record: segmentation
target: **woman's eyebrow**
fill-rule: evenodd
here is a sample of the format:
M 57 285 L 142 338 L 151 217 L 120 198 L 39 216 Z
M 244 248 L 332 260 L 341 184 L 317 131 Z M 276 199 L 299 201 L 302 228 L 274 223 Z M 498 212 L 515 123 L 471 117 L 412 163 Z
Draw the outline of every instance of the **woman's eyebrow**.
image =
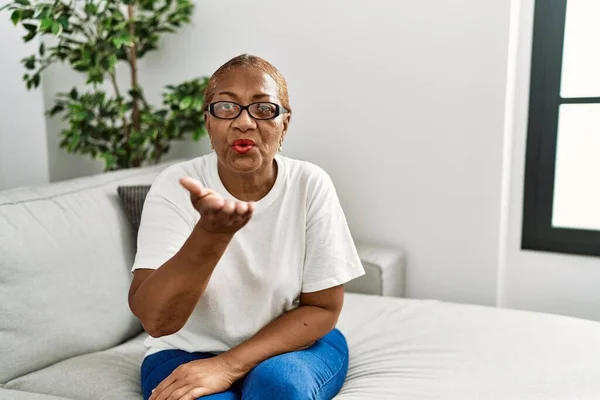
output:
M 219 92 L 215 95 L 225 95 L 239 100 L 239 98 L 235 93 L 228 91 L 223 91 Z M 252 96 L 252 99 L 258 99 L 266 97 L 270 97 L 272 95 L 265 93 L 260 93 Z
M 234 98 L 239 99 L 237 95 L 235 93 L 227 91 L 222 91 L 220 92 L 219 92 L 215 95 L 226 95 Z

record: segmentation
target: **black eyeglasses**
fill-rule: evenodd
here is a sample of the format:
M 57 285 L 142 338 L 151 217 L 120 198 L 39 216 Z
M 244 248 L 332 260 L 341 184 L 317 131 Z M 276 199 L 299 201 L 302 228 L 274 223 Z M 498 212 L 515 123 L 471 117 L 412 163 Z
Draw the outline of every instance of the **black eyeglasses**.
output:
M 276 103 L 268 102 L 257 102 L 244 106 L 234 102 L 227 101 L 213 102 L 209 106 L 209 113 L 219 119 L 236 119 L 241 114 L 243 110 L 247 110 L 251 117 L 257 120 L 267 120 L 275 118 L 281 114 L 290 112 Z

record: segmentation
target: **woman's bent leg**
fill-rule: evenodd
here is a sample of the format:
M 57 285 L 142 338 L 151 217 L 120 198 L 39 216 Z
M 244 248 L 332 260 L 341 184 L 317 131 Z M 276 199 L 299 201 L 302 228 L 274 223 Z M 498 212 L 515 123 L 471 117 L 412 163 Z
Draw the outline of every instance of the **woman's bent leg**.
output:
M 144 400 L 148 400 L 154 388 L 156 387 L 174 371 L 178 366 L 195 360 L 213 357 L 213 355 L 208 353 L 190 353 L 180 350 L 164 350 L 146 357 L 143 362 L 141 368 L 141 379 L 142 391 Z M 207 396 L 202 397 L 202 400 L 239 400 L 239 395 L 235 387 L 227 391 Z
M 329 400 L 337 394 L 343 385 L 348 369 L 348 347 L 345 339 L 339 330 L 335 329 L 307 349 L 282 354 L 264 361 L 254 368 L 241 383 L 242 400 L 280 399 L 291 400 Z

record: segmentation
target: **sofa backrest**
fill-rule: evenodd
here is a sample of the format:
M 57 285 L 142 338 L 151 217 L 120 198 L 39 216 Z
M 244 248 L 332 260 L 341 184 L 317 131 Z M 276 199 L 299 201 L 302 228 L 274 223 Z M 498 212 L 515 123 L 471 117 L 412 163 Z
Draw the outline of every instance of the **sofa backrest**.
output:
M 129 310 L 127 298 L 135 247 L 132 241 L 131 229 L 117 193 L 117 187 L 123 185 L 152 183 L 160 171 L 171 163 L 161 165 L 113 172 L 31 188 L 24 188 L 0 192 L 0 365 L 0 384 L 22 375 L 70 357 L 112 347 L 142 331 L 141 325 Z

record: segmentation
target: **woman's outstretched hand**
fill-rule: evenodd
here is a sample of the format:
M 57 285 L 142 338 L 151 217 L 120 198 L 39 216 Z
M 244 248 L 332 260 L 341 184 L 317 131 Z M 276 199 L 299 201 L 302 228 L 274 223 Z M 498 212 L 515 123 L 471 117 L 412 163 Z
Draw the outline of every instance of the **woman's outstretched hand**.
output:
M 231 371 L 227 363 L 217 356 L 212 358 L 193 361 L 189 362 L 178 367 L 164 380 L 153 390 L 149 400 L 194 400 L 200 397 L 206 396 L 211 394 L 223 392 L 229 389 L 237 379 Z
M 204 187 L 198 180 L 188 177 L 180 178 L 180 183 L 184 188 L 190 192 L 190 197 L 193 207 L 200 213 L 201 217 L 198 225 L 207 232 L 214 233 L 233 234 L 246 225 L 252 216 L 255 206 L 253 202 L 244 202 L 225 199 L 219 194 L 212 190 Z

